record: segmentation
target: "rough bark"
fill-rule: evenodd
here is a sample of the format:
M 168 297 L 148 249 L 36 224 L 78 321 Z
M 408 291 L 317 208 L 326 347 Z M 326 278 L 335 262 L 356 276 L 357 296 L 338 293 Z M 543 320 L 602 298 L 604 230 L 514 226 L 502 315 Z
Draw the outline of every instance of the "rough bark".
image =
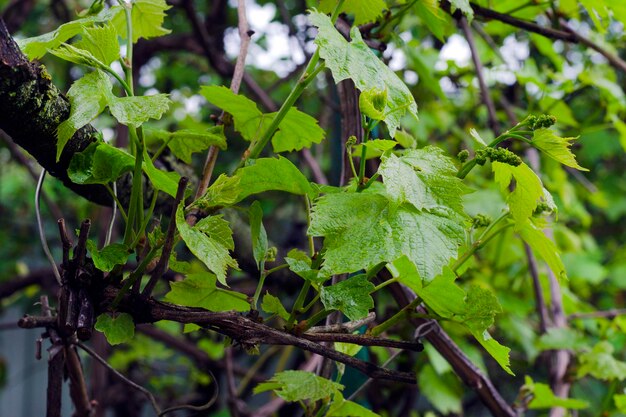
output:
M 55 159 L 57 138 L 56 134 L 59 124 L 68 118 L 70 113 L 70 102 L 54 85 L 44 66 L 36 62 L 30 62 L 22 53 L 8 31 L 4 21 L 0 18 L 0 129 L 4 130 L 17 144 L 33 156 L 43 168 L 63 182 L 65 186 L 91 201 L 100 204 L 110 204 L 111 199 L 104 187 L 99 185 L 80 185 L 72 183 L 66 174 L 72 155 L 83 150 L 96 139 L 96 129 L 89 125 L 82 128 L 69 140 L 58 163 Z

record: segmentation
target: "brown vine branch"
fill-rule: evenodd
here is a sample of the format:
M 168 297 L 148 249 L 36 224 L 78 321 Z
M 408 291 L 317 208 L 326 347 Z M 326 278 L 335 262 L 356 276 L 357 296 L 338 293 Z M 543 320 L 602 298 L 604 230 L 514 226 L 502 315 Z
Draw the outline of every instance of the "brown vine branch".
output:
M 251 38 L 254 32 L 250 30 L 247 18 L 245 4 L 245 0 L 238 0 L 237 14 L 238 16 L 238 30 L 240 38 L 240 47 L 231 82 L 230 88 L 233 93 L 238 94 L 244 74 L 245 63 Z M 203 174 L 194 199 L 197 199 L 205 193 L 209 185 L 217 158 L 220 149 L 213 145 L 208 150 L 207 158 L 203 170 Z

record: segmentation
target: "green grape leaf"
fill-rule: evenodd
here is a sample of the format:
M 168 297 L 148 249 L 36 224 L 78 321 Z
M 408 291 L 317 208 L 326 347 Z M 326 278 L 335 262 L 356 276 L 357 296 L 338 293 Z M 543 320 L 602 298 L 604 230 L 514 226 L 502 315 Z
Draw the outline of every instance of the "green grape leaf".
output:
M 289 269 L 296 274 L 307 281 L 318 282 L 324 279 L 319 279 L 319 271 L 312 269 L 312 261 L 303 251 L 296 249 L 291 249 L 288 253 L 284 260 L 289 265 Z
M 144 134 L 147 138 L 161 141 L 166 144 L 173 154 L 182 161 L 188 164 L 192 164 L 192 154 L 204 151 L 211 146 L 215 146 L 224 151 L 227 147 L 226 138 L 224 134 L 224 126 L 220 125 L 205 130 L 183 129 L 172 132 L 161 129 L 144 128 Z
M 232 115 L 235 129 L 240 132 L 243 138 L 250 141 L 260 138 L 277 113 L 264 114 L 260 112 L 255 102 L 241 95 L 236 94 L 224 86 L 203 86 L 200 93 L 211 103 Z M 287 113 L 279 125 L 277 131 L 272 138 L 273 150 L 277 153 L 301 149 L 309 146 L 313 143 L 320 143 L 326 133 L 319 126 L 316 119 L 292 107 Z
M 223 219 L 222 215 L 207 216 L 196 223 L 195 227 L 196 229 L 209 235 L 217 242 L 221 245 L 230 250 L 234 250 L 235 246 L 234 240 L 232 235 L 232 231 L 227 221 Z
M 121 6 L 115 6 L 102 11 L 96 15 L 79 19 L 63 24 L 51 32 L 34 37 L 23 39 L 17 41 L 20 48 L 29 59 L 38 59 L 44 56 L 49 50 L 57 48 L 58 46 L 77 35 L 84 32 L 85 28 L 93 26 L 97 23 L 110 21 L 115 16 L 119 14 L 124 15 Z
M 266 231 L 262 223 L 263 211 L 261 205 L 258 201 L 254 201 L 248 210 L 251 233 L 252 246 L 253 256 L 260 271 L 262 269 L 266 256 L 268 248 L 268 241 Z
M 157 94 L 149 96 L 140 96 L 116 97 L 111 94 L 108 98 L 108 103 L 111 114 L 122 124 L 133 127 L 137 127 L 150 119 L 160 119 L 163 114 L 168 110 L 171 101 L 166 94 Z
M 260 158 L 249 162 L 251 164 L 239 169 L 234 176 L 239 178 L 239 193 L 236 201 L 240 201 L 251 195 L 273 190 L 286 192 L 299 195 L 312 194 L 313 191 L 309 182 L 296 166 L 287 159 L 281 156 L 277 158 Z
M 216 312 L 233 310 L 242 312 L 249 311 L 250 305 L 248 301 L 248 297 L 244 294 L 219 288 L 216 286 L 216 275 L 206 272 L 188 274 L 184 280 L 170 283 L 171 291 L 166 294 L 165 300 L 175 304 L 190 307 L 197 307 Z
M 363 417 L 380 417 L 380 415 L 352 401 L 346 400 L 338 391 L 333 397 L 333 400 L 325 416 L 328 417 L 352 417 L 356 416 Z
M 382 14 L 383 10 L 388 9 L 384 0 L 346 0 L 342 6 L 340 12 L 343 13 L 353 14 L 355 16 L 354 25 L 361 25 L 365 23 L 376 21 Z M 321 0 L 319 6 L 320 10 L 326 13 L 332 13 L 335 9 L 337 2 L 336 0 Z
M 296 370 L 290 370 L 276 373 L 271 379 L 256 386 L 253 391 L 256 394 L 272 390 L 280 397 L 286 401 L 290 402 L 304 400 L 317 401 L 317 400 L 329 398 L 344 388 L 342 385 L 316 375 L 311 372 Z
M 529 409 L 546 409 L 556 407 L 560 407 L 570 409 L 584 409 L 589 407 L 589 403 L 582 400 L 558 397 L 554 394 L 549 385 L 541 383 L 534 382 L 530 376 L 526 376 L 525 379 L 524 389 L 531 393 L 533 397 L 528 406 Z
M 322 303 L 327 310 L 337 310 L 342 312 L 351 320 L 356 320 L 364 318 L 374 306 L 374 301 L 370 294 L 374 290 L 375 286 L 367 279 L 366 275 L 362 274 L 347 279 L 330 286 L 322 287 L 320 293 Z
M 414 8 L 415 13 L 419 16 L 428 29 L 436 38 L 445 43 L 446 25 L 445 13 L 439 6 L 439 0 L 424 0 L 415 3 Z
M 224 245 L 224 235 L 223 225 L 217 228 L 214 223 L 211 228 L 202 228 L 203 224 L 195 227 L 191 227 L 186 223 L 184 215 L 184 203 L 180 204 L 176 213 L 176 224 L 182 238 L 190 251 L 214 273 L 221 284 L 226 285 L 226 274 L 228 267 L 237 268 L 237 262 L 231 257 L 228 246 Z M 222 224 L 227 223 L 223 219 Z M 233 234 L 230 230 L 228 234 Z M 208 220 L 204 224 L 208 224 Z
M 409 89 L 397 75 L 374 54 L 363 40 L 358 28 L 354 27 L 350 34 L 352 41 L 348 42 L 335 28 L 329 17 L 319 12 L 312 12 L 309 16 L 310 20 L 319 29 L 315 42 L 318 46 L 321 56 L 332 73 L 336 83 L 349 78 L 353 80 L 357 88 L 361 91 L 376 89 L 386 91 L 388 97 L 384 112 L 384 120 L 392 138 L 400 125 L 401 118 L 408 112 L 417 119 L 417 105 Z
M 170 33 L 172 31 L 162 27 L 163 22 L 166 15 L 166 11 L 171 8 L 164 0 L 133 0 L 131 12 L 132 32 L 132 40 L 134 44 L 141 38 L 147 39 L 162 36 Z M 126 18 L 124 13 L 120 13 L 112 20 L 118 32 L 123 38 L 127 38 Z
M 534 130 L 531 144 L 551 158 L 564 165 L 583 171 L 588 171 L 588 169 L 581 167 L 577 162 L 574 155 L 570 149 L 572 143 L 570 142 L 578 138 L 570 137 L 563 138 L 555 135 L 554 131 L 544 128 Z
M 502 345 L 492 338 L 490 334 L 486 331 L 482 332 L 472 332 L 475 338 L 483 347 L 496 361 L 502 368 L 504 370 L 511 375 L 515 375 L 510 368 L 510 356 L 509 358 L 510 348 Z
M 524 163 L 516 167 L 500 162 L 494 161 L 492 164 L 495 180 L 500 186 L 502 192 L 508 193 L 507 200 L 511 214 L 515 220 L 517 224 L 522 224 L 530 217 L 537 206 L 539 200 L 543 195 L 543 186 L 541 181 L 528 165 Z M 515 182 L 515 190 L 509 194 L 508 189 L 509 185 L 514 178 Z
M 296 107 L 291 107 L 279 125 L 278 130 L 274 135 L 271 140 L 274 152 L 277 153 L 303 149 L 309 147 L 314 143 L 319 143 L 325 138 L 325 132 L 318 124 L 317 120 L 311 116 L 298 110 Z M 266 115 L 272 120 L 276 113 Z
M 118 35 L 114 26 L 110 24 L 87 28 L 81 33 L 82 39 L 74 43 L 74 46 L 83 50 L 87 51 L 100 62 L 107 66 L 120 58 L 120 46 L 118 40 Z
M 194 205 L 208 209 L 216 207 L 221 207 L 233 205 L 239 201 L 238 197 L 241 192 L 240 182 L 241 177 L 236 175 L 232 177 L 229 177 L 222 173 L 207 190 L 205 194 L 194 203 Z
M 542 334 L 536 343 L 536 347 L 541 350 L 556 350 L 560 349 L 567 350 L 579 350 L 587 347 L 587 337 L 579 330 L 568 328 L 557 328 L 554 327 L 547 329 L 546 333 Z
M 126 245 L 119 243 L 109 245 L 100 250 L 98 250 L 96 243 L 91 240 L 87 240 L 87 248 L 97 269 L 102 271 L 109 272 L 117 265 L 125 265 L 131 253 Z
M 260 137 L 263 132 L 263 114 L 258 108 L 255 102 L 242 95 L 236 94 L 228 88 L 224 86 L 202 86 L 200 92 L 207 100 L 210 103 L 218 107 L 231 115 L 233 119 L 235 129 L 241 134 L 243 138 L 249 141 Z
M 353 155 L 357 155 L 361 157 L 364 146 L 366 150 L 365 159 L 377 158 L 384 154 L 385 152 L 394 148 L 399 143 L 394 140 L 380 139 L 374 139 L 372 140 L 368 140 L 367 142 L 358 144 L 353 147 Z M 401 135 L 399 130 L 396 135 L 396 139 Z
M 463 396 L 464 391 L 455 377 L 449 373 L 442 375 L 438 375 L 432 365 L 426 364 L 420 371 L 418 377 L 418 384 L 420 391 L 431 404 L 440 412 L 445 415 L 453 413 L 458 414 L 462 413 L 462 405 L 461 401 Z
M 289 319 L 290 315 L 282 304 L 279 298 L 272 295 L 268 291 L 263 297 L 263 299 L 261 306 L 262 310 L 270 314 L 276 314 L 280 317 L 285 320 Z
M 469 0 L 450 0 L 451 12 L 454 13 L 458 8 L 466 16 L 469 22 L 473 19 L 474 13 Z
M 107 184 L 114 181 L 123 174 L 132 170 L 134 165 L 134 157 L 121 149 L 112 146 L 103 142 L 94 142 L 81 152 L 74 154 L 70 162 L 68 169 L 68 176 L 74 183 L 81 184 Z
M 99 70 L 87 74 L 73 83 L 68 92 L 70 103 L 70 113 L 69 118 L 61 123 L 58 127 L 57 153 L 56 160 L 58 161 L 65 146 L 69 140 L 77 130 L 85 126 L 97 117 L 105 108 L 107 104 L 107 92 L 110 92 L 112 88 L 111 82 L 106 74 Z
M 626 379 L 626 362 L 620 361 L 613 356 L 614 348 L 612 344 L 607 341 L 601 341 L 594 346 L 591 351 L 581 353 L 578 357 L 580 364 L 577 374 L 578 379 L 590 374 L 594 378 L 607 381 L 616 380 L 622 380 Z
M 423 288 L 423 283 L 416 266 L 408 257 L 404 255 L 387 265 L 387 268 L 391 273 L 393 277 L 397 278 L 400 283 L 405 285 L 417 293 L 419 291 Z
M 163 171 L 155 167 L 146 149 L 144 147 L 143 161 L 142 168 L 150 180 L 155 189 L 163 191 L 173 197 L 176 197 L 180 175 L 176 172 L 169 172 Z
M 617 409 L 620 413 L 626 413 L 626 394 L 615 394 L 613 397 L 614 402 Z
M 95 324 L 95 329 L 103 333 L 111 345 L 115 345 L 127 342 L 131 340 L 134 337 L 135 327 L 132 316 L 126 313 L 119 313 L 114 315 L 106 313 L 99 316 L 98 317 Z
M 91 52 L 81 49 L 69 44 L 63 43 L 56 48 L 49 50 L 49 53 L 69 62 L 75 63 L 77 64 L 95 68 L 106 68 L 106 65 L 98 60 Z
M 465 312 L 465 302 L 466 292 L 455 283 L 456 276 L 448 267 L 444 268 L 443 273 L 435 278 L 429 283 L 419 290 L 415 289 L 417 294 L 432 311 L 443 318 L 452 318 L 460 316 Z
M 493 325 L 495 315 L 502 312 L 502 308 L 498 300 L 492 291 L 481 287 L 477 285 L 471 285 L 466 296 L 464 306 L 464 310 L 459 320 L 468 327 L 472 332 L 481 333 Z
M 363 91 L 359 96 L 359 106 L 362 113 L 367 117 L 374 120 L 384 120 L 384 112 L 387 101 L 387 90 L 380 90 L 375 88 Z
M 533 252 L 546 262 L 557 278 L 562 279 L 567 279 L 567 274 L 563 263 L 560 257 L 559 252 L 554 242 L 548 238 L 544 232 L 536 227 L 531 221 L 526 221 L 518 231 L 522 239 L 529 245 Z
M 383 176 L 385 188 L 390 196 L 399 204 L 408 202 L 418 209 L 450 208 L 460 215 L 465 216 L 463 209 L 463 195 L 469 193 L 468 189 L 456 175 L 457 170 L 451 159 L 445 156 L 440 148 L 429 146 L 421 149 L 409 150 L 400 157 L 390 153 L 382 157 L 379 173 Z
M 422 278 L 429 281 L 439 274 L 444 265 L 457 256 L 459 245 L 465 242 L 465 232 L 461 223 L 438 213 L 422 212 L 407 204 L 396 206 L 383 195 L 374 193 L 354 193 L 344 192 L 325 195 L 317 200 L 314 206 L 308 234 L 312 236 L 323 236 L 325 253 L 323 267 L 321 272 L 327 276 L 334 274 L 347 273 L 369 268 L 383 262 L 392 262 L 404 254 L 415 263 Z

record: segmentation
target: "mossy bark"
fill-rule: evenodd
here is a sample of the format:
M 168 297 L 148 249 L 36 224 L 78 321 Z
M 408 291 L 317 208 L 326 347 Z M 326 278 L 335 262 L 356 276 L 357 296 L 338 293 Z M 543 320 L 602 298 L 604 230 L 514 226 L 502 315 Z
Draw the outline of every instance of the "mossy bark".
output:
M 68 118 L 70 113 L 70 102 L 54 85 L 44 66 L 38 63 L 29 61 L 22 53 L 8 32 L 4 23 L 0 18 L 0 128 L 10 135 L 14 142 L 31 154 L 50 174 L 58 178 L 66 186 L 94 203 L 105 205 L 111 204 L 111 197 L 102 185 L 80 185 L 72 183 L 67 174 L 67 169 L 73 155 L 83 150 L 92 142 L 96 140 L 96 129 L 89 125 L 82 128 L 69 140 L 58 163 L 55 159 L 56 154 L 57 130 L 60 123 Z

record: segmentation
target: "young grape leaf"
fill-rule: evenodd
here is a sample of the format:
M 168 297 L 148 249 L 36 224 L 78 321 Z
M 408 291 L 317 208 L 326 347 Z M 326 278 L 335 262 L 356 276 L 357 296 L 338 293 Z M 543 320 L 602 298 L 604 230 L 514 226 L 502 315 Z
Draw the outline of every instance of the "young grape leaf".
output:
M 311 116 L 298 110 L 296 107 L 291 107 L 279 125 L 277 131 L 274 135 L 271 140 L 274 152 L 276 153 L 301 150 L 301 149 L 310 147 L 314 143 L 319 143 L 325 138 L 325 132 L 318 124 L 317 120 Z M 266 115 L 268 122 L 272 120 L 276 113 Z
M 510 368 L 510 356 L 509 358 L 510 348 L 502 345 L 492 338 L 490 334 L 486 331 L 482 332 L 471 332 L 475 338 L 506 372 L 513 376 L 515 375 Z
M 536 254 L 546 262 L 557 278 L 562 279 L 567 279 L 567 274 L 563 263 L 560 257 L 559 252 L 554 242 L 548 238 L 544 232 L 536 227 L 532 222 L 528 220 L 523 225 L 518 231 L 523 240 L 529 245 L 535 254 Z
M 309 182 L 296 166 L 287 159 L 280 156 L 277 158 L 261 158 L 250 161 L 250 164 L 240 169 L 236 172 L 235 177 L 239 177 L 239 187 L 240 191 L 237 197 L 237 201 L 240 201 L 251 195 L 273 190 L 286 192 L 299 195 L 312 194 L 313 191 Z
M 363 115 L 373 120 L 384 120 L 384 111 L 387 101 L 387 91 L 374 88 L 362 92 L 359 96 L 359 107 Z
M 238 197 L 241 191 L 240 183 L 241 177 L 236 175 L 231 178 L 224 174 L 221 174 L 207 190 L 204 195 L 195 201 L 192 205 L 205 209 L 211 209 L 217 207 L 223 207 L 233 205 L 240 201 Z
M 248 298 L 245 294 L 218 288 L 216 284 L 216 275 L 206 272 L 188 274 L 184 280 L 170 283 L 171 291 L 166 294 L 165 300 L 172 303 L 189 307 L 197 307 L 216 312 L 233 310 L 242 312 L 250 310 L 250 304 Z
M 432 311 L 443 318 L 452 318 L 462 316 L 465 311 L 465 302 L 466 292 L 455 283 L 456 275 L 450 269 L 446 267 L 441 275 L 438 276 L 422 288 L 416 291 L 417 294 Z M 401 279 L 401 282 L 406 282 Z
M 186 223 L 184 215 L 184 204 L 181 203 L 176 212 L 176 224 L 182 238 L 191 252 L 210 269 L 214 273 L 221 284 L 226 285 L 226 272 L 228 267 L 237 268 L 237 262 L 231 257 L 228 246 L 224 245 L 223 226 L 218 227 L 206 228 L 199 230 L 203 225 L 192 227 Z M 222 220 L 222 224 L 227 222 Z
M 137 42 L 140 37 L 146 39 L 163 36 L 170 33 L 172 31 L 162 27 L 163 22 L 166 15 L 166 11 L 171 8 L 164 0 L 134 0 L 129 4 L 133 6 L 131 10 L 132 38 L 133 43 Z M 127 39 L 127 25 L 125 13 L 118 13 L 112 21 L 118 32 L 123 38 Z
M 610 342 L 606 341 L 601 341 L 595 345 L 591 351 L 581 353 L 578 357 L 580 367 L 578 368 L 577 377 L 581 378 L 586 375 L 590 375 L 598 379 L 607 381 L 616 380 L 622 380 L 626 379 L 626 362 L 620 361 L 613 356 L 614 348 Z
M 272 390 L 280 397 L 286 401 L 290 402 L 304 400 L 316 401 L 322 399 L 326 399 L 343 390 L 344 386 L 337 383 L 321 377 L 311 372 L 296 370 L 289 370 L 276 373 L 271 379 L 256 386 L 253 391 L 256 394 Z
M 367 279 L 366 275 L 362 274 L 347 279 L 330 286 L 322 287 L 320 293 L 322 303 L 327 310 L 337 310 L 342 312 L 351 320 L 356 320 L 364 318 L 374 306 L 374 301 L 370 294 L 374 290 L 375 286 Z
M 82 39 L 72 44 L 77 48 L 88 51 L 93 56 L 100 62 L 105 65 L 109 65 L 120 58 L 120 46 L 118 40 L 118 35 L 114 26 L 110 24 L 87 28 L 81 33 Z
M 423 283 L 416 266 L 407 256 L 404 255 L 387 265 L 387 268 L 391 273 L 393 277 L 398 278 L 398 281 L 411 289 L 416 293 L 423 288 Z
M 89 67 L 104 69 L 106 65 L 98 60 L 92 53 L 86 50 L 78 48 L 72 45 L 64 43 L 60 45 L 55 49 L 49 50 L 49 53 L 69 62 L 70 62 Z
M 249 141 L 259 137 L 263 132 L 263 127 L 261 124 L 263 120 L 263 114 L 258 108 L 255 102 L 242 95 L 236 94 L 228 88 L 224 86 L 202 86 L 200 92 L 209 102 L 232 115 L 235 129 L 241 134 L 243 138 Z
M 541 181 L 528 165 L 524 163 L 518 166 L 514 166 L 501 162 L 493 161 L 492 164 L 495 180 L 500 186 L 502 192 L 508 193 L 507 200 L 511 214 L 515 220 L 517 224 L 522 224 L 530 217 L 537 206 L 539 200 L 543 195 L 543 187 Z M 509 193 L 508 188 L 513 178 L 515 181 L 515 188 L 513 192 Z
M 429 146 L 421 149 L 410 150 L 399 157 L 392 153 L 388 153 L 382 157 L 379 173 L 383 176 L 385 188 L 390 196 L 399 204 L 408 202 L 418 209 L 451 208 L 462 217 L 466 216 L 463 209 L 463 195 L 470 191 L 456 175 L 457 170 L 451 159 L 444 156 L 442 149 L 435 147 Z
M 326 417 L 352 417 L 356 416 L 363 417 L 380 417 L 380 415 L 352 401 L 346 400 L 340 392 L 338 392 L 333 396 L 333 400 L 325 416 Z
M 110 21 L 113 17 L 119 14 L 123 15 L 123 9 L 119 6 L 115 6 L 104 10 L 96 15 L 86 17 L 63 24 L 51 32 L 34 37 L 23 39 L 17 41 L 20 48 L 29 59 L 38 59 L 44 56 L 48 51 L 56 48 L 63 43 L 82 32 L 87 28 L 92 26 L 98 23 Z
M 354 27 L 351 31 L 352 42 L 348 42 L 335 28 L 329 17 L 322 13 L 312 12 L 309 16 L 310 20 L 319 29 L 315 42 L 318 46 L 321 56 L 332 73 L 336 83 L 349 78 L 353 80 L 357 88 L 361 91 L 376 89 L 387 91 L 388 98 L 384 112 L 384 120 L 392 138 L 400 125 L 400 121 L 407 111 L 417 119 L 417 105 L 409 89 L 397 75 L 374 54 L 363 40 L 358 28 Z
M 394 148 L 399 143 L 394 140 L 380 139 L 369 140 L 364 143 L 358 144 L 353 147 L 353 154 L 361 157 L 364 146 L 366 151 L 365 159 L 377 158 L 384 154 L 385 152 Z M 400 131 L 398 131 L 396 136 L 396 140 L 400 134 Z
M 133 127 L 137 127 L 150 119 L 160 119 L 163 114 L 167 111 L 171 102 L 166 94 L 157 94 L 149 96 L 140 96 L 118 97 L 110 94 L 108 98 L 108 104 L 112 115 L 122 124 Z
M 166 144 L 175 156 L 188 164 L 192 164 L 192 154 L 206 150 L 211 146 L 215 146 L 223 150 L 227 148 L 226 138 L 224 134 L 224 126 L 220 125 L 205 130 L 183 129 L 172 132 L 162 129 L 144 128 L 145 139 L 158 140 Z
M 583 171 L 588 171 L 588 169 L 581 167 L 577 162 L 574 155 L 570 150 L 571 142 L 577 138 L 569 137 L 563 138 L 555 135 L 554 131 L 544 128 L 534 130 L 531 144 L 551 158 L 564 165 Z
M 102 271 L 109 272 L 117 265 L 124 265 L 131 253 L 126 245 L 119 243 L 112 244 L 105 247 L 101 250 L 98 250 L 96 243 L 91 240 L 87 240 L 87 248 L 97 269 Z
M 176 172 L 169 172 L 163 171 L 155 167 L 146 149 L 144 147 L 143 161 L 142 168 L 150 180 L 155 189 L 163 191 L 173 197 L 176 196 L 180 175 Z
M 392 262 L 404 254 L 415 263 L 422 278 L 429 281 L 439 274 L 444 265 L 457 256 L 459 245 L 465 242 L 465 232 L 462 224 L 456 219 L 452 219 L 440 213 L 432 213 L 418 210 L 407 204 L 396 206 L 386 196 L 376 193 L 361 193 L 343 192 L 324 196 L 317 200 L 314 206 L 308 234 L 312 236 L 323 236 L 325 252 L 322 273 L 327 276 L 340 273 L 348 273 L 368 268 L 383 262 Z
M 353 14 L 355 16 L 354 25 L 361 25 L 365 23 L 376 21 L 382 14 L 383 10 L 388 9 L 384 0 L 346 0 L 339 11 L 343 13 Z M 337 2 L 336 0 L 320 0 L 319 9 L 325 13 L 332 13 L 335 9 Z
M 558 397 L 554 394 L 549 385 L 541 383 L 534 382 L 530 376 L 526 376 L 525 379 L 524 389 L 531 393 L 533 398 L 528 405 L 528 409 L 544 409 L 556 407 L 560 407 L 570 409 L 584 409 L 589 407 L 589 403 L 583 400 Z
M 254 201 L 249 209 L 249 219 L 251 231 L 251 235 L 253 255 L 259 269 L 262 270 L 266 255 L 267 254 L 268 244 L 267 234 L 262 222 L 263 212 L 261 205 L 258 201 Z
M 74 183 L 81 184 L 107 184 L 114 181 L 123 174 L 132 170 L 134 165 L 134 157 L 121 149 L 112 146 L 103 142 L 94 142 L 81 152 L 74 154 L 70 162 L 68 169 L 68 176 Z
M 305 280 L 313 282 L 319 282 L 325 280 L 319 278 L 319 271 L 312 268 L 312 261 L 303 251 L 296 249 L 291 249 L 288 253 L 284 260 L 289 265 L 289 269 L 296 274 Z
M 58 162 L 64 147 L 77 130 L 88 124 L 94 119 L 103 111 L 107 104 L 107 92 L 111 92 L 112 86 L 108 76 L 99 70 L 87 74 L 73 83 L 68 92 L 70 103 L 70 116 L 58 126 L 57 153 L 56 158 Z
M 110 314 L 106 313 L 99 316 L 98 317 L 95 324 L 95 329 L 105 334 L 108 342 L 112 345 L 120 344 L 131 340 L 134 336 L 135 326 L 131 315 L 124 313 Z
M 444 415 L 448 415 L 452 413 L 458 414 L 462 413 L 462 399 L 464 391 L 457 379 L 450 373 L 438 375 L 432 365 L 426 364 L 420 371 L 418 375 L 418 384 L 420 391 L 431 404 L 440 412 Z
M 458 320 L 466 325 L 472 332 L 481 333 L 493 325 L 495 315 L 502 312 L 502 308 L 498 300 L 492 291 L 481 287 L 477 285 L 471 285 L 467 293 L 464 304 L 464 310 Z
M 277 113 L 264 114 L 258 110 L 256 103 L 241 95 L 236 94 L 224 86 L 203 86 L 200 93 L 211 103 L 232 115 L 235 129 L 240 132 L 243 138 L 249 141 L 258 139 L 264 132 Z M 273 149 L 276 153 L 301 149 L 309 146 L 313 143 L 320 143 L 326 133 L 319 126 L 316 119 L 292 107 L 278 126 L 278 130 L 272 138 Z
M 433 35 L 443 43 L 445 43 L 446 28 L 450 26 L 446 20 L 446 14 L 439 6 L 439 0 L 424 0 L 415 3 L 414 8 L 415 12 Z
M 451 12 L 454 13 L 458 8 L 466 16 L 469 22 L 473 20 L 474 13 L 469 0 L 450 0 Z
M 282 304 L 279 298 L 272 295 L 268 292 L 263 296 L 263 300 L 261 306 L 262 310 L 270 314 L 276 314 L 284 320 L 288 320 L 290 315 Z

